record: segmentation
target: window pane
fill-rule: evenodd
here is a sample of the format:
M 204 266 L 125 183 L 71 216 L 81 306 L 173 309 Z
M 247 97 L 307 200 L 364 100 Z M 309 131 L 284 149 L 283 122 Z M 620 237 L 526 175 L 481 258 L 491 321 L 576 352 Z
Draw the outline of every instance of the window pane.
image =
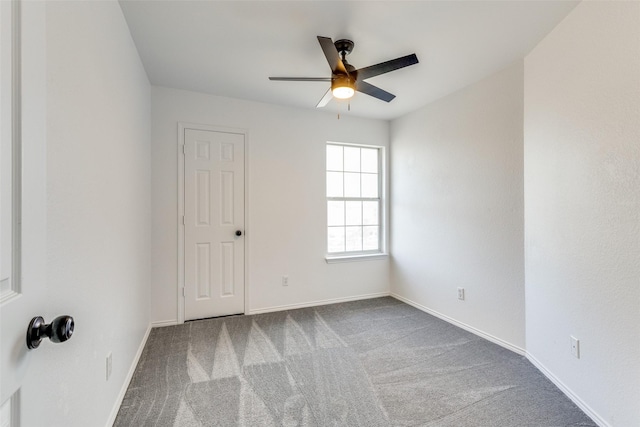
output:
M 343 197 L 343 172 L 327 172 L 327 197 Z
M 344 173 L 344 197 L 360 197 L 360 178 L 361 174 L 357 173 Z
M 353 227 L 346 227 L 346 251 L 362 251 L 362 227 L 358 226 Z
M 341 226 L 345 225 L 345 202 L 341 201 L 328 201 L 328 226 Z
M 344 147 L 344 170 L 351 172 L 360 172 L 360 148 L 354 147 Z
M 378 174 L 361 173 L 362 185 L 362 197 L 366 197 L 377 198 L 378 196 Z
M 327 154 L 326 152 L 327 158 L 326 157 L 327 164 L 327 170 L 339 171 L 343 171 L 343 147 L 334 145 L 327 145 Z
M 379 201 L 364 201 L 363 204 L 363 225 L 379 225 L 378 219 L 379 211 Z
M 358 201 L 347 201 L 346 204 L 346 225 L 362 225 L 362 202 Z
M 374 173 L 378 173 L 378 149 L 370 149 L 362 148 L 361 151 L 361 171 L 364 172 Z
M 363 229 L 363 250 L 379 250 L 379 226 L 364 226 Z
M 345 227 L 328 227 L 328 253 L 345 252 Z

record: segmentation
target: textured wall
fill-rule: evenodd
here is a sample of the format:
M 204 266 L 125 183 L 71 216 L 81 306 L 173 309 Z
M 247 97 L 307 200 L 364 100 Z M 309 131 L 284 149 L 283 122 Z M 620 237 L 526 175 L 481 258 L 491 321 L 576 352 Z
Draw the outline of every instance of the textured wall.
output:
M 149 323 L 150 245 L 150 86 L 118 4 L 118 2 L 46 2 L 47 112 L 47 285 L 46 308 L 43 313 L 47 321 L 58 314 L 71 314 L 75 318 L 76 328 L 72 339 L 63 345 L 44 344 L 32 354 L 30 380 L 24 384 L 22 405 L 25 409 L 21 426 L 105 426 Z M 105 358 L 110 351 L 113 355 L 113 370 L 110 381 L 105 380 Z
M 153 207 L 152 282 L 152 317 L 154 321 L 175 321 L 177 317 L 177 183 L 177 127 L 179 121 L 245 129 L 248 133 L 248 162 L 247 178 L 248 202 L 246 206 L 247 295 L 251 310 L 265 310 L 288 305 L 295 305 L 388 292 L 388 260 L 363 261 L 328 265 L 325 261 L 326 248 L 325 141 L 350 142 L 388 146 L 388 122 L 344 116 L 338 121 L 336 115 L 320 111 L 289 108 L 158 87 L 152 87 L 152 203 Z M 283 287 L 280 280 L 283 275 L 289 275 L 289 286 Z
M 392 291 L 397 295 L 484 333 L 516 349 L 524 349 L 524 279 L 522 134 L 523 64 L 519 62 L 490 77 L 392 122 L 391 131 L 391 211 Z M 466 288 L 466 301 L 457 301 L 456 287 Z
M 525 60 L 525 182 L 527 349 L 532 357 L 581 401 L 606 426 L 640 426 L 640 167 L 640 2 L 590 2 L 582 2 Z M 570 334 L 581 340 L 581 359 L 574 358 L 570 352 Z

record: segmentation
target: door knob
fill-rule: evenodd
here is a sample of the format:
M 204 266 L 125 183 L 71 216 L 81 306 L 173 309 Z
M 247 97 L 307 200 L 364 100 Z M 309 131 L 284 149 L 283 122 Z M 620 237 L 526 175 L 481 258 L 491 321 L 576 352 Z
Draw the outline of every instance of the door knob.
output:
M 236 236 L 240 236 L 242 235 L 242 231 L 240 230 L 236 230 L 235 234 Z
M 49 324 L 45 324 L 45 321 L 43 317 L 39 316 L 34 317 L 29 324 L 26 337 L 27 347 L 30 349 L 34 349 L 38 347 L 44 337 L 48 337 L 53 343 L 60 343 L 66 341 L 71 338 L 74 330 L 74 320 L 72 316 L 64 315 L 56 318 Z

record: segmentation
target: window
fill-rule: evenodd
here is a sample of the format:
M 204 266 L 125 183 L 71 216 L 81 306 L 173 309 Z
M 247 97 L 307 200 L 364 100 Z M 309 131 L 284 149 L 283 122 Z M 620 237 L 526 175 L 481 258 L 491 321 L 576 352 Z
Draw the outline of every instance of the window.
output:
M 326 147 L 327 237 L 327 252 L 330 257 L 376 254 L 382 253 L 382 205 L 381 201 L 382 185 L 382 175 L 381 171 L 382 157 L 380 148 L 333 143 L 328 143 Z

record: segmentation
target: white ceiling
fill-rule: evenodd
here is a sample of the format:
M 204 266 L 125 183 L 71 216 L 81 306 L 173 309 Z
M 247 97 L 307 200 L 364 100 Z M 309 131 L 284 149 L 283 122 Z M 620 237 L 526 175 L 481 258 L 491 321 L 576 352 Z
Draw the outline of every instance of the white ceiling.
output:
M 369 79 L 370 83 L 397 95 L 389 104 L 358 92 L 351 101 L 351 114 L 370 118 L 391 119 L 398 117 L 492 74 L 524 56 L 576 6 L 576 1 L 244 1 L 121 1 L 122 8 L 151 84 L 249 100 L 313 109 L 328 88 L 328 83 L 310 82 L 277 82 L 268 80 L 268 76 L 330 77 L 330 70 L 316 37 L 320 35 L 336 39 L 346 38 L 355 41 L 354 52 L 347 58 L 357 69 L 413 53 L 419 57 L 419 64 Z M 346 103 L 333 100 L 324 110 L 346 112 Z

